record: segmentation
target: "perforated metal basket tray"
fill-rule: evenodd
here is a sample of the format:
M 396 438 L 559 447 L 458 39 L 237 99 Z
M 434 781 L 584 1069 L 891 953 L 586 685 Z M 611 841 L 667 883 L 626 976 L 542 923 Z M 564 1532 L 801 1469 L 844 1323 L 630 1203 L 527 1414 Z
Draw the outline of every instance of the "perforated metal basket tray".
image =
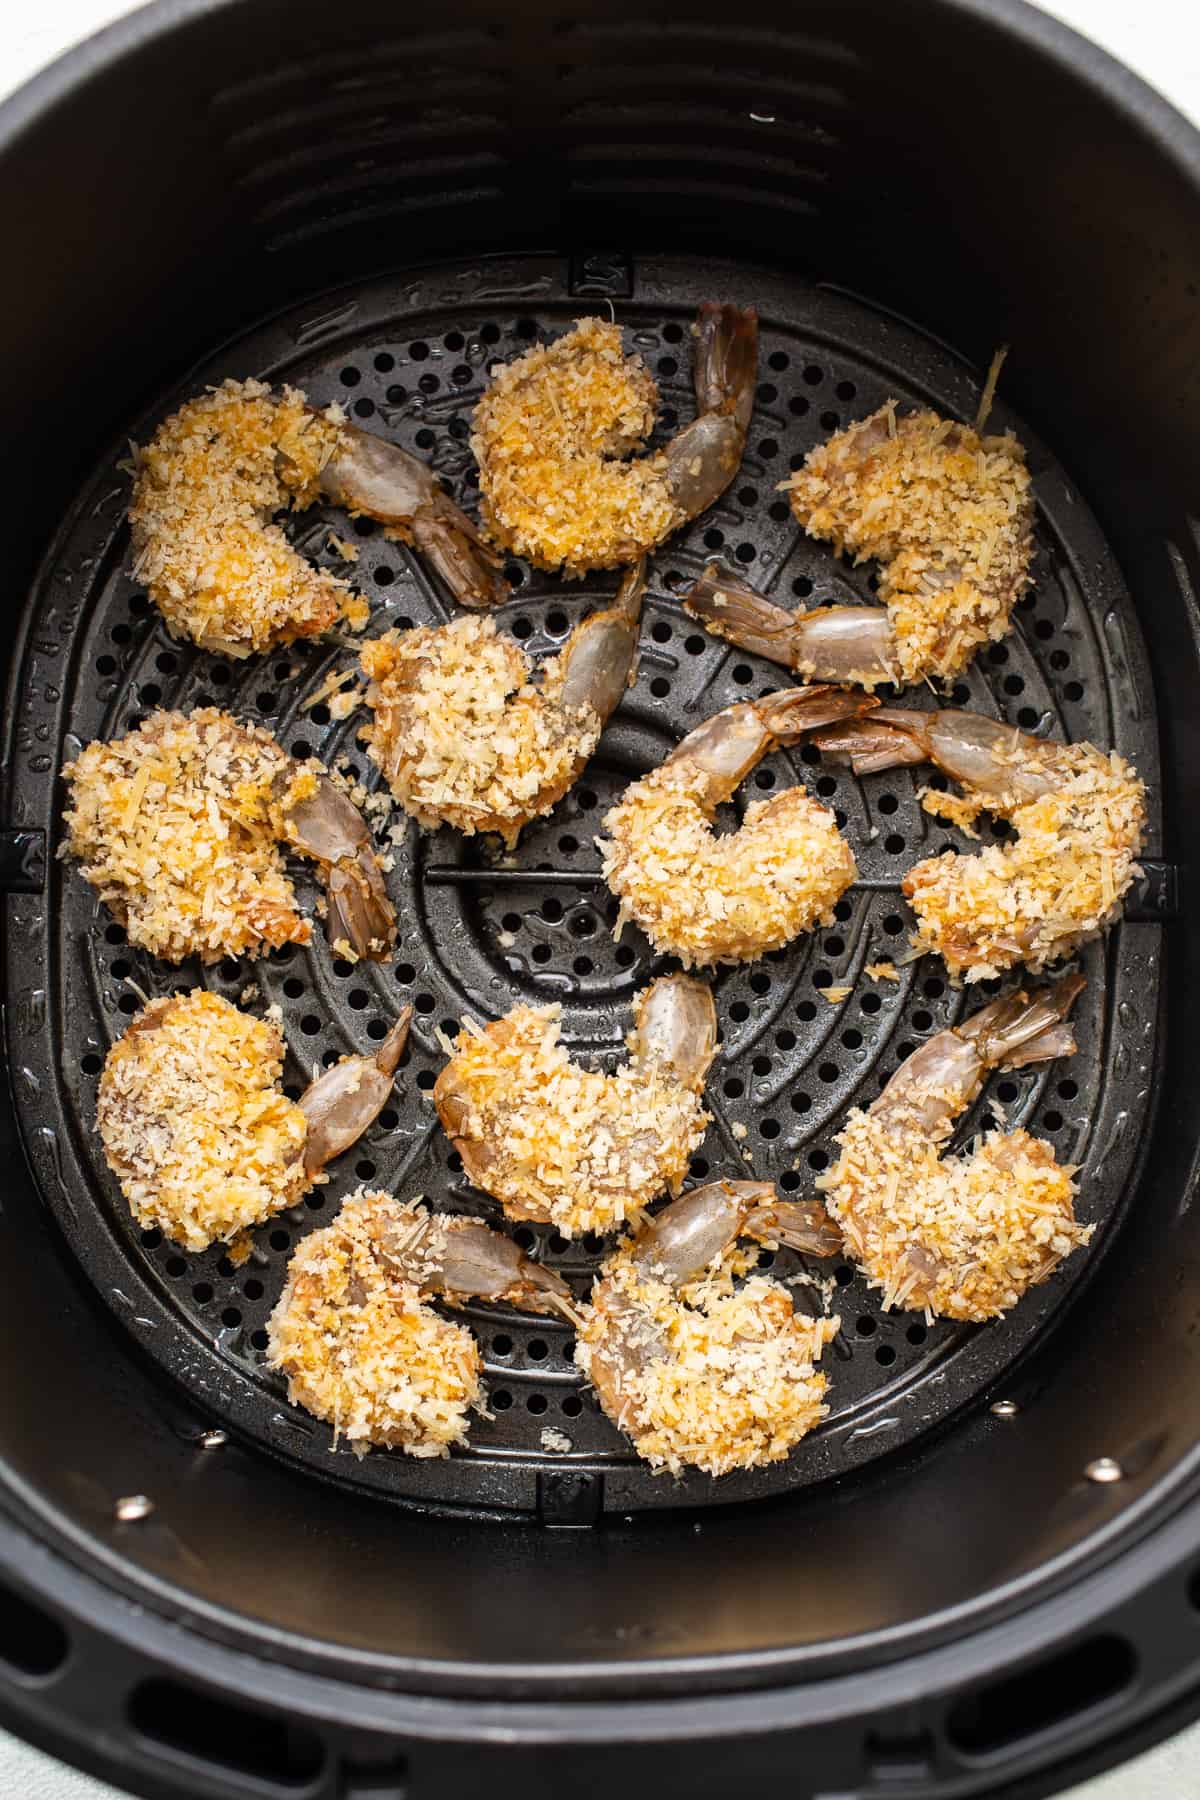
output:
M 691 415 L 689 323 L 704 297 L 755 301 L 762 314 L 760 386 L 744 467 L 723 501 L 654 558 L 639 674 L 577 786 L 503 861 L 494 843 L 408 829 L 389 880 L 401 927 L 393 962 L 358 968 L 333 958 L 322 936 L 259 963 L 171 969 L 132 949 L 71 866 L 53 861 L 46 893 L 8 896 L 8 1041 L 28 1152 L 47 1203 L 98 1291 L 147 1353 L 188 1386 L 219 1422 L 324 1476 L 416 1503 L 537 1511 L 546 1519 L 588 1522 L 607 1509 L 706 1505 L 778 1493 L 834 1476 L 906 1443 L 990 1387 L 1088 1276 L 1112 1237 L 1146 1114 L 1154 1052 L 1158 932 L 1155 894 L 1143 891 L 1106 942 L 1086 949 L 1076 1058 L 992 1081 L 963 1128 L 969 1136 L 990 1108 L 1044 1136 L 1080 1170 L 1080 1216 L 1100 1226 L 1094 1242 L 1004 1320 L 980 1329 L 885 1312 L 848 1264 L 832 1270 L 842 1329 L 828 1357 L 830 1417 L 784 1464 L 720 1480 L 653 1476 L 605 1418 L 574 1368 L 566 1328 L 499 1308 L 467 1309 L 485 1351 L 491 1417 L 474 1423 L 469 1450 L 432 1463 L 379 1452 L 361 1460 L 295 1407 L 265 1363 L 265 1329 L 292 1247 L 362 1181 L 490 1218 L 499 1210 L 467 1184 L 429 1103 L 442 1055 L 434 1033 L 529 1002 L 561 1001 L 572 1053 L 606 1067 L 619 1055 L 634 994 L 668 965 L 631 926 L 614 942 L 615 902 L 600 881 L 594 838 L 609 802 L 709 712 L 785 684 L 784 672 L 705 637 L 681 612 L 670 588 L 718 551 L 786 604 L 869 596 L 874 580 L 800 534 L 775 486 L 824 435 L 891 398 L 973 417 L 979 376 L 941 347 L 860 301 L 751 268 L 702 262 L 542 257 L 436 269 L 372 284 L 272 322 L 189 374 L 134 430 L 139 440 L 194 390 L 229 375 L 286 379 L 429 459 L 468 509 L 476 494 L 468 421 L 491 365 L 609 304 L 661 384 L 660 438 Z M 205 982 L 235 1001 L 250 980 L 284 1010 L 294 1093 L 317 1065 L 381 1038 L 401 1003 L 412 1001 L 415 1025 L 392 1103 L 324 1189 L 256 1233 L 252 1257 L 238 1269 L 218 1250 L 192 1257 L 135 1226 L 102 1159 L 94 1127 L 96 1081 L 107 1049 L 139 1004 L 128 978 L 153 994 Z M 708 1084 L 713 1123 L 692 1173 L 771 1176 L 786 1193 L 809 1193 L 848 1106 L 868 1101 L 913 1047 L 983 998 L 953 990 L 936 958 L 904 966 L 897 984 L 866 979 L 863 964 L 903 953 L 909 923 L 898 882 L 914 860 L 958 838 L 919 809 L 920 769 L 857 780 L 808 750 L 767 758 L 738 803 L 799 780 L 832 805 L 856 853 L 861 879 L 837 907 L 837 922 L 752 965 L 714 977 L 723 1045 Z M 377 778 L 346 722 L 304 701 L 351 649 L 314 643 L 234 666 L 173 642 L 127 571 L 126 484 L 113 451 L 66 522 L 39 581 L 18 673 L 9 824 L 60 838 L 58 768 L 84 741 L 125 731 L 153 707 L 216 703 L 269 726 L 295 755 L 342 759 L 371 786 Z M 1150 857 L 1158 850 L 1155 712 L 1134 614 L 1098 528 L 1064 471 L 1000 402 L 994 426 L 1015 425 L 1028 448 L 1038 505 L 1035 581 L 1010 637 L 981 657 L 952 699 L 1050 736 L 1097 741 L 1133 759 L 1150 785 Z M 326 508 L 296 520 L 295 539 L 315 561 L 344 569 L 325 542 L 331 519 L 360 542 L 354 581 L 372 603 L 371 631 L 445 619 L 448 605 L 409 552 Z M 567 585 L 513 564 L 514 596 L 499 619 L 535 656 L 550 652 L 617 578 Z M 514 1234 L 586 1294 L 601 1247 L 525 1226 Z M 796 1303 L 820 1307 L 821 1293 L 801 1279 Z M 570 1439 L 570 1451 L 543 1448 L 546 1427 Z M 806 1273 L 786 1251 L 773 1260 L 782 1275 Z

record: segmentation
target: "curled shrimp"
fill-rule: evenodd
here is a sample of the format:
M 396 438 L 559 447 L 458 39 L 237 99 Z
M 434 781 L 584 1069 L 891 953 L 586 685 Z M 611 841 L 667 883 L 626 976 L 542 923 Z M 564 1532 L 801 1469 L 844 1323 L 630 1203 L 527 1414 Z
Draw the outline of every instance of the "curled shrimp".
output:
M 106 1158 L 140 1227 L 156 1229 L 191 1252 L 231 1239 L 302 1200 L 329 1162 L 360 1138 L 385 1106 L 408 1034 L 411 1009 L 407 1007 L 374 1053 L 346 1057 L 320 1077 L 293 1104 L 280 1089 L 285 1045 L 277 1021 L 250 1016 L 213 992 L 199 990 L 149 1001 L 109 1051 L 98 1087 L 97 1125 Z
M 361 959 L 383 957 L 395 937 L 395 922 L 367 827 L 349 798 L 319 768 L 294 761 L 265 729 L 243 725 L 220 709 L 206 708 L 188 714 L 157 711 L 121 740 L 94 742 L 61 771 L 70 791 L 63 852 L 79 859 L 84 875 L 134 942 L 169 963 L 195 954 L 205 963 L 311 941 L 311 922 L 300 915 L 279 847 L 283 842 L 315 860 L 327 889 L 330 938 Z
M 784 486 L 796 517 L 809 535 L 830 541 L 837 552 L 879 560 L 882 606 L 831 606 L 795 615 L 765 599 L 741 579 L 712 562 L 684 600 L 686 609 L 717 635 L 794 670 L 806 680 L 909 683 L 928 678 L 950 680 L 966 668 L 980 647 L 1007 634 L 1013 608 L 1031 580 L 1033 506 L 1023 448 L 1013 435 L 981 436 L 998 368 L 995 364 L 976 428 L 922 410 L 898 418 L 894 401 L 818 446 Z
M 618 926 L 632 917 L 658 949 L 694 966 L 755 959 L 832 917 L 832 907 L 857 874 L 853 854 L 839 832 L 833 815 L 798 785 L 747 807 L 739 831 L 719 836 L 713 830 L 714 814 L 766 754 L 811 732 L 816 726 L 861 712 L 873 704 L 867 697 L 828 687 L 786 689 L 761 699 L 729 706 L 692 731 L 659 767 L 632 785 L 605 818 L 604 877 L 621 902 Z
M 500 1202 L 508 1218 L 553 1223 L 564 1236 L 609 1232 L 667 1190 L 677 1192 L 709 1120 L 700 1096 L 717 1042 L 716 1012 L 710 989 L 697 980 L 676 974 L 655 981 L 636 999 L 629 1061 L 611 1075 L 585 1070 L 572 1063 L 560 1038 L 561 1006 L 519 1007 L 484 1030 L 468 1024 L 434 1087 L 434 1104 L 471 1180 Z
M 483 523 L 494 541 L 542 568 L 572 576 L 630 562 L 710 506 L 729 485 L 741 461 L 753 408 L 757 357 L 757 315 L 753 309 L 709 302 L 700 307 L 693 372 L 698 416 L 657 453 L 637 456 L 653 428 L 658 389 L 640 356 L 625 356 L 618 325 L 586 317 L 551 345 L 536 347 L 498 370 L 476 409 L 471 443 L 479 465 Z
M 461 618 L 443 626 L 390 633 L 363 646 L 361 661 L 369 682 L 365 700 L 374 717 L 361 734 L 399 803 L 428 830 L 445 823 L 464 833 L 496 832 L 512 847 L 525 823 L 551 809 L 577 779 L 635 670 L 645 570 L 641 561 L 625 575 L 613 604 L 589 616 L 574 629 L 560 653 L 544 662 L 535 681 L 525 650 L 487 619 Z
M 149 445 L 134 449 L 134 488 L 129 509 L 137 579 L 145 581 L 173 636 L 190 639 L 206 650 L 237 658 L 325 632 L 342 617 L 356 627 L 366 622 L 367 607 L 344 579 L 312 565 L 292 546 L 274 518 L 286 508 L 305 509 L 321 497 L 382 520 L 390 532 L 422 552 L 462 605 L 493 605 L 508 593 L 474 527 L 439 487 L 431 470 L 405 451 L 347 423 L 338 407 L 317 413 L 298 390 L 286 386 L 277 398 L 265 382 L 228 380 L 185 404 L 159 427 Z
M 969 856 L 950 850 L 917 863 L 904 877 L 903 888 L 917 916 L 914 949 L 940 953 L 952 975 L 978 981 L 1019 963 L 1039 971 L 1101 933 L 1119 917 L 1124 894 L 1141 871 L 1137 862 L 1146 826 L 1145 787 L 1128 761 L 1086 743 L 1063 745 L 1045 742 L 1000 722 L 957 709 L 922 712 L 882 707 L 868 718 L 816 731 L 812 738 L 825 753 L 850 761 L 857 774 L 930 760 L 967 790 L 962 798 L 924 789 L 921 802 L 927 811 L 969 830 L 983 809 L 1009 820 L 1016 838 Z
M 686 1193 L 648 1222 L 604 1263 L 577 1336 L 576 1361 L 593 1385 L 604 1411 L 648 1462 L 677 1474 L 688 1465 L 716 1476 L 781 1460 L 828 1412 L 822 1401 L 828 1381 L 814 1366 L 840 1326 L 838 1318 L 816 1320 L 794 1313 L 791 1295 L 778 1280 L 759 1274 L 733 1286 L 757 1258 L 736 1250 L 739 1237 L 773 1248 L 782 1243 L 811 1255 L 838 1254 L 841 1240 L 819 1204 L 779 1201 L 769 1182 L 719 1181 Z
M 1000 997 L 959 1025 L 937 1033 L 906 1060 L 868 1111 L 853 1111 L 838 1138 L 840 1159 L 821 1183 L 830 1215 L 840 1224 L 848 1251 L 884 1295 L 885 1307 L 910 1308 L 962 1320 L 981 1321 L 1001 1315 L 1051 1272 L 1062 1258 L 1091 1239 L 1093 1229 L 1075 1222 L 1073 1169 L 1057 1164 L 1052 1147 L 1023 1130 L 987 1132 L 966 1155 L 943 1158 L 941 1152 L 956 1119 L 976 1097 L 989 1070 L 1012 1069 L 1073 1054 L 1076 1044 L 1066 1017 L 1085 981 L 1073 974 L 1037 994 Z
M 452 1304 L 470 1298 L 505 1302 L 523 1310 L 578 1318 L 566 1282 L 525 1255 L 514 1242 L 475 1220 L 433 1216 L 417 1201 L 402 1203 L 387 1193 L 360 1189 L 344 1203 L 335 1221 L 305 1238 L 290 1258 L 286 1286 L 269 1322 L 269 1362 L 287 1377 L 290 1400 L 331 1425 L 361 1453 L 373 1445 L 400 1449 L 415 1457 L 445 1455 L 466 1441 L 468 1412 L 485 1408 L 482 1355 L 470 1330 L 436 1313 L 426 1302 L 434 1296 Z

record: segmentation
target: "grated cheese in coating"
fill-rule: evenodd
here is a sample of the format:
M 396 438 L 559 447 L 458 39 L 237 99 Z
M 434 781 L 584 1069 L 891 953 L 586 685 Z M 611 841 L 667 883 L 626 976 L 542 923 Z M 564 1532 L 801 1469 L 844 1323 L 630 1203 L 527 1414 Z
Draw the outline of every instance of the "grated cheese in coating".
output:
M 609 1232 L 655 1200 L 666 1189 L 677 1192 L 709 1120 L 699 1095 L 653 1058 L 630 1060 L 611 1075 L 585 1070 L 572 1062 L 561 1040 L 561 1005 L 520 1006 L 483 1030 L 463 1029 L 434 1092 L 445 1121 L 453 1108 L 453 1136 L 472 1178 L 499 1201 L 509 1218 L 553 1223 L 564 1236 Z
M 307 407 L 303 393 L 286 386 L 277 399 L 262 380 L 229 380 L 184 405 L 160 425 L 149 445 L 135 451 L 136 475 L 130 509 L 135 578 L 145 582 L 173 637 L 191 639 L 205 649 L 239 658 L 328 630 L 340 617 L 360 627 L 368 616 L 365 602 L 350 593 L 346 581 L 311 565 L 290 543 L 273 517 L 289 505 L 301 510 L 317 500 L 319 472 L 342 443 L 341 419 L 335 407 L 320 415 Z
M 108 1052 L 98 1091 L 97 1124 L 107 1160 L 140 1227 L 158 1229 L 188 1250 L 199 1251 L 218 1241 L 226 1242 L 299 1201 L 312 1184 L 302 1161 L 308 1127 L 304 1113 L 280 1092 L 285 1044 L 277 1023 L 245 1014 L 215 993 L 198 988 L 186 995 L 151 1000 Z
M 365 699 L 374 719 L 360 734 L 398 801 L 427 830 L 445 823 L 464 833 L 497 832 L 511 848 L 527 820 L 550 809 L 570 786 L 599 740 L 602 722 L 593 707 L 562 705 L 563 656 L 547 660 L 535 685 L 530 657 L 488 617 L 464 616 L 440 627 L 389 633 L 363 646 L 360 663 L 370 683 Z
M 450 1447 L 466 1443 L 468 1412 L 483 1405 L 482 1356 L 470 1330 L 437 1314 L 423 1301 L 416 1281 L 397 1278 L 381 1248 L 392 1235 L 410 1235 L 430 1217 L 416 1203 L 402 1205 L 384 1191 L 360 1189 L 346 1201 L 332 1224 L 305 1237 L 291 1257 L 285 1289 L 269 1320 L 269 1362 L 287 1376 L 289 1399 L 329 1424 L 362 1455 L 372 1446 L 395 1448 L 417 1458 L 449 1455 Z
M 984 1135 L 968 1155 L 941 1160 L 940 1152 L 952 1130 L 951 1117 L 932 1127 L 920 1103 L 903 1112 L 893 1108 L 890 1118 L 854 1110 L 838 1137 L 841 1157 L 820 1183 L 829 1212 L 840 1224 L 852 1254 L 885 1297 L 885 1306 L 921 1304 L 940 1316 L 979 1322 L 1004 1314 L 1032 1286 L 1044 1279 L 1067 1253 L 1089 1242 L 1095 1228 L 1074 1221 L 1074 1170 L 1057 1164 L 1052 1146 L 1021 1129 Z
M 914 865 L 902 882 L 917 918 L 914 949 L 940 953 L 952 974 L 975 982 L 1020 962 L 1038 971 L 1102 932 L 1118 917 L 1123 897 L 1141 871 L 1137 861 L 1145 829 L 1145 788 L 1132 766 L 1118 755 L 1085 744 L 1021 747 L 1021 767 L 1042 770 L 1054 786 L 1035 798 L 999 795 L 957 797 L 927 790 L 922 797 L 926 811 L 969 823 L 984 808 L 1008 819 L 1018 835 L 1013 842 L 988 845 L 972 856 L 947 851 Z
M 628 1250 L 610 1260 L 577 1338 L 575 1362 L 589 1376 L 600 1356 L 621 1366 L 618 1424 L 645 1460 L 676 1475 L 691 1466 L 715 1477 L 780 1461 L 826 1416 L 827 1377 L 814 1366 L 839 1328 L 839 1319 L 815 1320 L 795 1313 L 787 1290 L 771 1276 L 754 1275 L 737 1289 L 720 1280 L 692 1290 L 690 1305 L 677 1296 L 669 1282 L 639 1270 Z
M 493 541 L 542 568 L 573 576 L 634 561 L 638 554 L 660 543 L 680 520 L 668 486 L 664 454 L 634 456 L 652 431 L 658 395 L 655 382 L 639 356 L 625 356 L 618 325 L 584 317 L 549 346 L 537 346 L 498 369 L 475 411 L 471 444 L 480 468 L 481 517 Z
M 622 904 L 619 919 L 634 918 L 658 951 L 678 957 L 686 967 L 755 959 L 817 925 L 831 923 L 834 905 L 856 876 L 855 859 L 832 814 L 798 786 L 748 806 L 738 832 L 717 836 L 710 821 L 707 775 L 701 767 L 681 759 L 667 762 L 630 787 L 604 820 L 603 875 Z
M 207 964 L 236 955 L 258 956 L 285 943 L 308 944 L 312 925 L 297 912 L 295 894 L 276 841 L 283 832 L 278 808 L 315 788 L 315 776 L 296 767 L 268 731 L 241 724 L 219 709 L 207 708 L 189 714 L 156 712 L 125 737 L 110 743 L 95 741 L 61 771 L 71 793 L 64 817 L 66 836 L 59 853 L 79 858 L 83 873 L 135 944 L 172 963 L 194 954 Z M 294 769 L 295 777 L 281 800 L 273 799 L 273 784 Z
M 793 512 L 806 532 L 861 560 L 872 558 L 881 562 L 879 597 L 888 609 L 900 679 L 907 684 L 926 677 L 949 679 L 963 672 L 981 645 L 1006 635 L 1013 608 L 1030 582 L 1033 505 L 1023 447 L 1013 434 L 987 436 L 926 409 L 898 418 L 891 403 L 818 445 L 786 484 Z

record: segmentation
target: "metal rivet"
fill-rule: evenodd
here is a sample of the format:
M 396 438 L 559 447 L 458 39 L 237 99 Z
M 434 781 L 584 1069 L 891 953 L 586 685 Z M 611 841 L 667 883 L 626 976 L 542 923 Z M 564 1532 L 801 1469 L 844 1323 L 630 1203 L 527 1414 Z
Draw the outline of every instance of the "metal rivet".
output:
M 197 1440 L 200 1447 L 206 1450 L 214 1450 L 224 1447 L 228 1441 L 227 1432 L 218 1428 L 214 1428 L 202 1432 Z
M 147 1496 L 140 1493 L 118 1499 L 114 1509 L 117 1520 L 121 1522 L 138 1522 L 149 1516 L 154 1510 L 154 1502 Z
M 994 1416 L 1005 1419 L 1013 1418 L 1019 1415 L 1020 1407 L 1017 1402 L 1010 1400 L 1001 1400 L 993 1403 L 990 1410 Z
M 1124 1473 L 1122 1467 L 1115 1459 L 1106 1456 L 1096 1459 L 1087 1465 L 1084 1472 L 1087 1479 L 1096 1483 L 1107 1484 L 1122 1480 Z

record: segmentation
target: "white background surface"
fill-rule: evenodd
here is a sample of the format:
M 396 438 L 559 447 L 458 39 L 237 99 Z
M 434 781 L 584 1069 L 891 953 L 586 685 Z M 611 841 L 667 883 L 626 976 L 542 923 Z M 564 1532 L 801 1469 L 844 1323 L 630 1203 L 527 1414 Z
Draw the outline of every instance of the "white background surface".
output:
M 1059 0 L 1047 9 L 1096 40 L 1162 91 L 1182 110 L 1200 123 L 1200 10 L 1192 0 Z M 7 93 L 76 41 L 132 8 L 109 0 L 23 0 L 0 0 L 0 95 Z M 1168 1744 L 1067 1796 L 1062 1800 L 1191 1800 L 1200 1794 L 1200 1729 L 1200 1725 Z M 118 1800 L 115 1790 L 70 1771 L 0 1732 L 0 1800 Z

